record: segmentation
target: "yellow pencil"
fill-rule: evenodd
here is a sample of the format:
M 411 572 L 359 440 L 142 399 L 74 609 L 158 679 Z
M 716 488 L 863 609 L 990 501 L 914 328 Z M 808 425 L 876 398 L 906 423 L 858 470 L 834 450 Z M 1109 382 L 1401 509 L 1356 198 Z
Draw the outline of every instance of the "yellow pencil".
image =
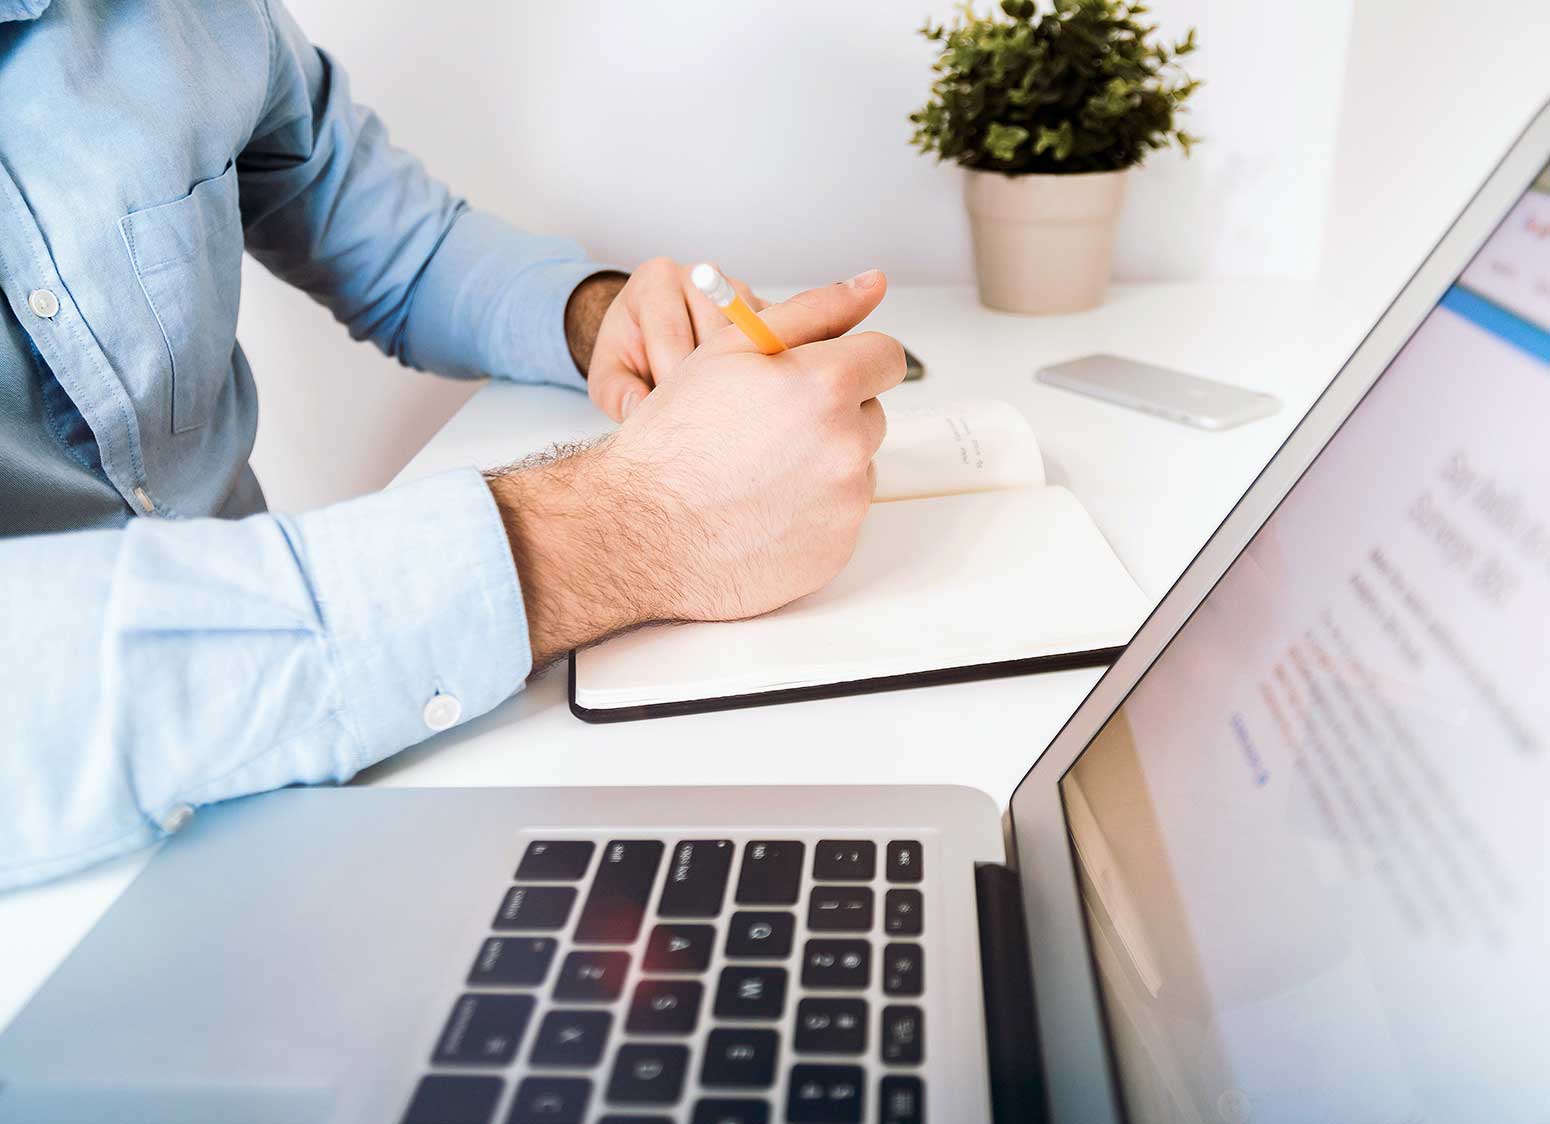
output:
M 696 288 L 715 304 L 755 345 L 763 354 L 772 355 L 786 350 L 785 345 L 768 326 L 738 294 L 734 288 L 716 268 L 708 263 L 700 263 L 691 270 L 691 279 Z

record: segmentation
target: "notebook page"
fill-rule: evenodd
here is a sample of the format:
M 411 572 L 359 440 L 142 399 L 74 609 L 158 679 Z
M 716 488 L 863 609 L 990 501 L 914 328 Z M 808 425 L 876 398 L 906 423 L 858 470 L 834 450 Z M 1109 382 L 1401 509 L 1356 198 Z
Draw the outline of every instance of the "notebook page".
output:
M 747 621 L 652 626 L 577 653 L 576 702 L 593 709 L 705 699 L 1095 649 L 1126 643 L 1150 606 L 1079 503 L 1062 487 L 1034 487 L 877 505 L 867 517 L 854 558 L 827 588 L 764 616 Z
M 874 503 L 1036 485 L 1044 483 L 1044 468 L 1035 436 L 1023 413 L 1007 402 L 990 399 L 970 399 L 930 408 L 887 411 L 887 435 L 875 458 L 877 485 Z

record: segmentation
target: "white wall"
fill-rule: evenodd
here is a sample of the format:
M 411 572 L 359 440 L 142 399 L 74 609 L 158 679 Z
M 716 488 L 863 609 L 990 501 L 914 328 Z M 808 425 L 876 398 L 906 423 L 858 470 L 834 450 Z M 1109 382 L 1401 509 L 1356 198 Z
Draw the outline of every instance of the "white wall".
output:
M 580 233 L 601 253 L 626 262 L 665 250 L 684 257 L 713 256 L 749 276 L 794 282 L 845 276 L 865 265 L 882 265 L 898 281 L 960 281 L 972 276 L 957 174 L 910 149 L 908 114 L 926 100 L 933 46 L 913 33 L 921 21 L 919 0 L 837 4 L 832 0 L 788 0 L 778 5 L 681 0 L 668 7 L 588 1 L 531 6 L 525 28 L 538 49 L 516 92 L 516 137 L 540 155 L 547 173 L 525 178 L 519 200 L 539 222 Z M 1211 138 L 1192 161 L 1166 154 L 1136 179 L 1118 260 L 1121 276 L 1311 273 L 1317 261 L 1307 237 L 1320 231 L 1349 0 L 1311 0 L 1270 17 L 1271 6 L 1239 0 L 1159 0 L 1156 15 L 1169 31 L 1199 24 L 1202 46 L 1193 67 L 1209 78 L 1191 115 L 1191 128 Z M 1251 221 L 1259 199 L 1269 198 L 1288 218 L 1278 227 Z M 1281 77 L 1303 60 L 1300 98 L 1284 99 Z
M 1325 284 L 1341 293 L 1358 325 L 1374 320 L 1442 235 L 1528 121 L 1550 96 L 1550 3 L 1537 0 L 1383 0 L 1356 0 L 1322 269 Z
M 932 47 L 913 33 L 926 9 L 943 15 L 947 2 L 917 0 L 676 0 L 671 4 L 629 4 L 613 0 L 442 0 L 290 0 L 301 25 L 349 67 L 359 99 L 379 109 L 399 141 L 476 202 L 530 228 L 575 235 L 598 257 L 628 266 L 646 256 L 714 257 L 731 271 L 766 284 L 822 282 L 879 264 L 899 283 L 962 281 L 971 270 L 957 174 L 909 149 L 907 115 L 925 99 Z M 1208 140 L 1191 161 L 1163 154 L 1135 179 L 1121 234 L 1118 268 L 1122 277 L 1311 275 L 1320 243 L 1350 0 L 1271 4 L 1238 0 L 1156 0 L 1157 16 L 1171 33 L 1197 23 L 1202 46 L 1192 65 L 1206 80 L 1189 125 Z M 240 331 L 258 376 L 263 410 L 254 462 L 277 508 L 306 507 L 381 486 L 463 400 L 469 388 L 406 372 L 346 338 L 324 313 L 250 266 Z

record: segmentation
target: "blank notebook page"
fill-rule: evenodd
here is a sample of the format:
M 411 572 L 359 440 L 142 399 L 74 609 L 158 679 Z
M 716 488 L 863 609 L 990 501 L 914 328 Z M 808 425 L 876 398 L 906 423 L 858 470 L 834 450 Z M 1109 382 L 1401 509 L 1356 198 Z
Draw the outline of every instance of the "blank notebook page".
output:
M 1031 487 L 875 505 L 867 517 L 852 561 L 828 587 L 760 618 L 728 623 L 656 625 L 577 652 L 575 702 L 588 710 L 701 700 L 1100 649 L 1125 644 L 1150 606 L 1080 504 L 1062 487 Z

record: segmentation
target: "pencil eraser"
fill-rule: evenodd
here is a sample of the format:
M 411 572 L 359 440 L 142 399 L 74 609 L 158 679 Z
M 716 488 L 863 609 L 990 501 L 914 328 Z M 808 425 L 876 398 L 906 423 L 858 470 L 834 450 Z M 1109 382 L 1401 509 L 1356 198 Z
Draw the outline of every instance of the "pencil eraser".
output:
M 735 292 L 730 284 L 716 268 L 708 263 L 699 263 L 692 268 L 690 278 L 696 288 L 719 307 L 725 307 L 735 299 Z

